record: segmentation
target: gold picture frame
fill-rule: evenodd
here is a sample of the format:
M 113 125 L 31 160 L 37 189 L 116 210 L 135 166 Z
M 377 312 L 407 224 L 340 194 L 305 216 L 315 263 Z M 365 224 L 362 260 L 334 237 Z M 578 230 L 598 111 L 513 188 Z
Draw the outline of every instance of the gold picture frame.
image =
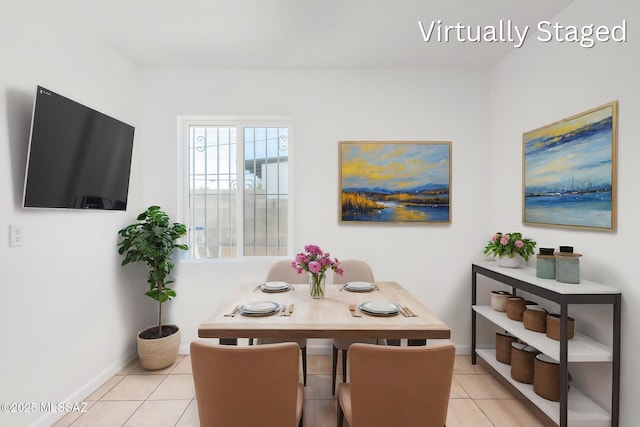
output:
M 617 151 L 618 101 L 608 103 L 523 134 L 523 201 L 522 218 L 523 224 L 608 231 L 616 231 L 617 203 Z
M 430 142 L 426 141 L 339 141 L 340 175 L 339 208 L 340 222 L 345 223 L 361 222 L 374 223 L 406 223 L 451 224 L 451 141 Z

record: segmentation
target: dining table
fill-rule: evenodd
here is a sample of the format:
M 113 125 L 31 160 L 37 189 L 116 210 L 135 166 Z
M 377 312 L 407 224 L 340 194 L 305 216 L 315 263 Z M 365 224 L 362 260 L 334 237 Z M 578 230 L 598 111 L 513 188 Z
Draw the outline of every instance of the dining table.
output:
M 283 292 L 264 292 L 261 284 L 249 284 L 239 285 L 222 301 L 211 315 L 199 325 L 198 334 L 199 338 L 219 338 L 221 342 L 237 338 L 265 338 L 288 339 L 313 338 L 350 338 L 405 339 L 425 342 L 429 339 L 450 339 L 450 328 L 409 292 L 398 283 L 391 281 L 374 282 L 370 291 L 350 291 L 348 285 L 326 284 L 322 298 L 311 298 L 309 284 L 290 284 Z M 278 306 L 278 310 L 268 315 L 249 315 L 243 311 L 244 307 L 258 306 L 262 304 Z M 399 311 L 374 315 L 360 308 L 387 304 L 396 305 Z

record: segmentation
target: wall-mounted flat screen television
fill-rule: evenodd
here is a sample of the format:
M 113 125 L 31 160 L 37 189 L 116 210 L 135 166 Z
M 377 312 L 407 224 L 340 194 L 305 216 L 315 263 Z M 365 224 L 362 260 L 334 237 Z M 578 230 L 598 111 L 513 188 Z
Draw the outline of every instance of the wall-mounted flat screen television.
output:
M 126 210 L 134 134 L 134 127 L 38 85 L 34 104 L 28 152 L 23 202 L 25 208 L 101 209 L 106 210 Z

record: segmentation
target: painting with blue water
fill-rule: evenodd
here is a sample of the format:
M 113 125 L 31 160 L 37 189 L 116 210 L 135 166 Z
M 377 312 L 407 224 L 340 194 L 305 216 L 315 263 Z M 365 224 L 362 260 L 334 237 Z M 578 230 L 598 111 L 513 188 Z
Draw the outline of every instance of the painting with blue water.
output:
M 524 165 L 523 224 L 561 226 L 576 228 L 587 228 L 614 232 L 616 225 L 616 181 L 617 169 L 616 164 L 617 128 L 617 100 L 547 126 L 523 134 L 523 145 Z
M 356 142 L 342 141 L 340 147 L 340 221 L 345 222 L 420 223 L 451 223 L 450 191 L 451 187 L 451 142 Z

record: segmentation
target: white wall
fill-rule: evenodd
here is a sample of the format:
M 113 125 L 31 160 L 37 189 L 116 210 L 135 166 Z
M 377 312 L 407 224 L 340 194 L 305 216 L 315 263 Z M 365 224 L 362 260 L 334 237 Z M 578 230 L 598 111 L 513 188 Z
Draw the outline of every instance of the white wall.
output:
M 451 326 L 453 340 L 468 349 L 470 332 L 470 315 L 466 308 L 470 301 L 470 262 L 477 257 L 488 234 L 489 209 L 486 184 L 489 176 L 487 151 L 489 126 L 488 101 L 488 73 L 478 71 L 446 70 L 308 70 L 265 69 L 253 70 L 225 69 L 151 68 L 142 72 L 143 126 L 150 142 L 148 156 L 153 159 L 153 172 L 145 175 L 146 196 L 175 212 L 178 204 L 176 145 L 176 115 L 284 115 L 293 117 L 293 143 L 290 149 L 293 158 L 294 248 L 297 253 L 306 244 L 316 244 L 340 258 L 361 258 L 372 264 L 377 279 L 399 281 Z M 452 141 L 452 225 L 407 225 L 339 224 L 338 219 L 338 144 L 339 140 L 393 140 Z M 177 298 L 167 305 L 168 316 L 183 328 L 183 352 L 197 335 L 197 328 L 234 284 L 245 282 L 255 283 L 264 278 L 269 262 L 242 263 L 181 263 L 177 270 Z
M 29 9 L 30 2 L 4 3 L 0 21 L 0 58 L 0 185 L 0 264 L 2 271 L 0 306 L 0 343 L 0 402 L 79 402 L 135 356 L 135 332 L 149 322 L 154 312 L 139 307 L 143 299 L 144 277 L 140 288 L 131 284 L 142 277 L 135 269 L 121 269 L 116 251 L 117 230 L 132 219 L 132 213 L 80 211 L 23 210 L 21 204 L 30 122 L 36 85 L 40 84 L 136 126 L 138 114 L 138 76 L 136 67 L 81 29 L 58 19 L 63 15 L 72 17 L 74 11 L 55 4 L 49 11 L 43 3 L 38 11 Z M 1 412 L 0 425 L 49 425 L 62 414 L 12 414 Z M 8 248 L 9 223 L 24 227 L 24 247 Z M 141 180 L 135 168 L 132 180 L 132 206 L 137 211 Z
M 640 367 L 633 361 L 640 350 L 640 339 L 634 328 L 640 324 L 640 292 L 637 285 L 637 266 L 633 261 L 639 236 L 637 184 L 640 180 L 640 171 L 637 166 L 640 150 L 637 140 L 640 129 L 640 86 L 638 78 L 640 71 L 640 46 L 636 34 L 640 8 L 637 2 L 621 1 L 607 2 L 606 7 L 596 0 L 577 0 L 554 19 L 566 25 L 620 25 L 623 18 L 628 20 L 627 43 L 605 43 L 589 49 L 566 43 L 543 43 L 530 40 L 526 49 L 515 52 L 493 69 L 491 77 L 491 174 L 489 184 L 493 207 L 489 224 L 491 229 L 502 230 L 522 229 L 543 247 L 555 247 L 566 244 L 573 246 L 581 254 L 581 277 L 622 289 L 622 357 L 621 426 L 634 425 L 640 413 L 634 402 L 640 378 Z M 541 227 L 522 227 L 521 220 L 522 189 L 521 185 L 522 133 L 614 100 L 619 100 L 618 166 L 618 228 L 616 233 Z M 607 342 L 611 340 L 607 311 L 598 310 L 600 317 L 594 318 L 588 314 L 593 307 L 572 307 L 577 327 Z M 610 370 L 595 369 L 602 377 L 592 380 L 576 374 L 586 368 L 573 367 L 575 380 L 588 389 L 603 406 L 609 406 L 609 388 L 601 385 L 609 382 Z
M 623 350 L 622 425 L 632 425 L 639 412 L 633 407 L 634 385 L 640 383 L 640 369 L 632 361 L 640 346 L 632 331 L 640 316 L 634 311 L 639 299 L 631 257 L 638 237 L 637 204 L 634 189 L 640 173 L 634 163 L 640 149 L 634 141 L 639 124 L 638 42 L 602 45 L 590 50 L 568 45 L 530 43 L 492 70 L 491 79 L 486 72 L 465 70 L 194 69 L 184 68 L 151 68 L 142 71 L 73 25 L 63 25 L 51 18 L 74 13 L 55 4 L 37 14 L 21 2 L 3 6 L 0 22 L 0 86 L 3 98 L 0 104 L 0 188 L 4 203 L 0 204 L 0 264 L 3 268 L 3 291 L 0 300 L 0 336 L 5 347 L 0 356 L 0 401 L 79 401 L 134 355 L 134 332 L 153 321 L 155 306 L 144 297 L 144 273 L 134 268 L 121 269 L 115 249 L 116 231 L 152 202 L 162 205 L 174 218 L 179 219 L 177 115 L 288 115 L 294 118 L 294 248 L 314 242 L 340 258 L 361 258 L 371 263 L 378 280 L 396 280 L 405 286 L 451 326 L 453 340 L 463 353 L 469 346 L 470 263 L 477 258 L 491 231 L 521 229 L 545 246 L 572 244 L 582 254 L 582 276 L 621 288 L 623 293 Z M 129 212 L 24 211 L 20 206 L 31 105 L 36 84 L 42 84 L 137 126 Z M 521 133 L 615 99 L 620 100 L 618 232 L 605 233 L 521 226 Z M 383 225 L 338 223 L 338 140 L 453 140 L 452 225 Z M 205 319 L 234 283 L 262 280 L 269 262 L 204 263 L 181 262 L 176 269 L 178 297 L 166 306 L 167 318 L 183 328 L 183 351 L 195 337 L 198 324 Z M 621 19 L 640 16 L 637 4 L 620 0 L 609 3 L 605 9 L 596 0 L 577 0 L 557 18 L 574 24 L 591 23 L 616 25 Z M 24 226 L 25 247 L 8 249 L 8 224 Z M 0 413 L 0 425 L 33 424 L 41 414 L 16 418 Z M 607 333 L 590 324 L 597 336 Z

